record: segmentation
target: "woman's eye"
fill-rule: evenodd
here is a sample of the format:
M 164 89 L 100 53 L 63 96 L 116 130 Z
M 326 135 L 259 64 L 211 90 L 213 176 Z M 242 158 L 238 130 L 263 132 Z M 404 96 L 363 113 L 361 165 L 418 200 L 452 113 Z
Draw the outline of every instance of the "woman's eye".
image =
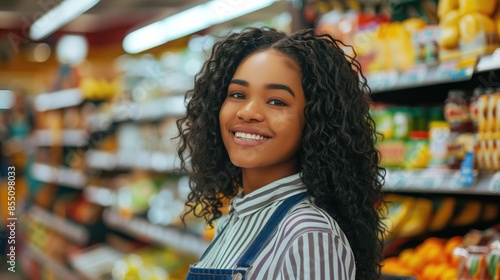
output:
M 269 100 L 269 104 L 279 106 L 285 106 L 287 105 L 283 102 L 279 100 L 274 99 L 270 101 Z
M 231 93 L 227 96 L 234 98 L 239 99 L 244 99 L 245 97 L 245 95 L 241 93 L 237 92 L 233 92 L 235 93 Z

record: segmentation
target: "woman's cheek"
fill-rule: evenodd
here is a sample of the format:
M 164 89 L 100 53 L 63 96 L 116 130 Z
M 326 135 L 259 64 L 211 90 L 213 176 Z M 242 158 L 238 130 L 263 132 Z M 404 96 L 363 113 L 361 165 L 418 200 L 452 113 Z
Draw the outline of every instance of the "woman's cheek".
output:
M 298 123 L 298 118 L 295 112 L 286 112 L 284 113 L 276 114 L 273 118 L 271 122 L 271 124 L 272 128 L 275 133 L 280 133 L 284 131 L 286 130 L 284 129 L 291 129 L 293 125 L 297 125 Z

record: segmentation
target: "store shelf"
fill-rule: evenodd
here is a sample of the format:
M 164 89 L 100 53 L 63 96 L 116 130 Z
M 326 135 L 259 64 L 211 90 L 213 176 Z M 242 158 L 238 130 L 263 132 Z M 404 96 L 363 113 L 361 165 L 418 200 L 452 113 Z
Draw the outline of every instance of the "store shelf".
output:
M 160 152 L 140 151 L 120 151 L 116 153 L 107 152 L 95 150 L 91 150 L 86 153 L 86 163 L 89 168 L 112 171 L 110 170 L 134 169 L 134 168 L 159 172 L 175 172 L 180 169 L 180 161 L 176 155 L 171 155 Z
M 116 196 L 114 192 L 107 188 L 102 187 L 98 186 L 89 185 L 84 188 L 83 192 L 85 197 L 88 201 L 98 205 L 104 206 L 105 207 L 113 205 L 113 204 L 116 200 Z
M 124 254 L 123 253 L 108 245 L 104 244 L 97 244 L 70 255 L 70 262 L 74 270 L 85 277 L 87 279 L 107 279 L 106 276 L 111 274 L 113 268 L 116 262 L 124 258 Z
M 84 187 L 87 180 L 85 174 L 82 172 L 68 168 L 62 167 L 55 167 L 45 164 L 39 163 L 35 163 L 32 167 L 31 172 L 33 177 L 37 180 L 42 182 L 56 184 L 73 188 L 80 189 Z
M 48 130 L 37 130 L 34 132 L 36 141 L 36 145 L 41 147 L 48 146 L 55 146 L 62 145 L 60 146 L 82 147 L 87 145 L 88 139 L 87 133 L 83 130 L 64 130 L 61 134 L 57 135 L 54 131 Z
M 91 132 L 104 131 L 110 128 L 113 122 L 113 114 L 111 113 L 99 113 L 91 115 L 90 115 L 88 119 L 88 127 Z
M 35 108 L 39 111 L 45 111 L 65 108 L 77 106 L 83 102 L 84 98 L 83 94 L 81 90 L 77 88 L 73 88 L 49 93 L 44 93 L 37 96 L 34 101 Z
M 184 96 L 178 95 L 180 96 L 171 96 L 142 103 L 135 102 L 118 104 L 114 107 L 113 120 L 118 122 L 127 121 L 137 121 L 135 122 L 161 120 L 162 118 L 176 116 L 182 116 L 186 111 Z
M 456 82 L 470 80 L 474 74 L 475 64 L 462 67 L 460 61 L 449 61 L 433 65 L 419 64 L 414 66 L 406 71 L 400 72 L 394 70 L 388 71 L 382 71 L 370 73 L 367 77 L 368 83 L 373 93 L 402 90 L 412 88 Z
M 500 49 L 497 49 L 493 54 L 484 56 L 480 59 L 476 68 L 476 72 L 483 72 L 500 69 Z
M 85 280 L 75 275 L 76 274 L 64 265 L 43 253 L 41 250 L 30 244 L 28 244 L 23 250 L 24 257 L 27 258 L 32 259 L 39 263 L 41 266 L 49 268 L 55 275 L 57 279 L 74 280 Z
M 184 232 L 181 229 L 165 227 L 153 224 L 143 218 L 136 217 L 128 218 L 121 216 L 117 211 L 110 209 L 106 209 L 104 212 L 104 222 L 111 228 L 122 231 L 137 238 L 146 242 L 151 242 L 190 254 L 201 256 L 208 246 L 208 242 L 204 241 L 200 237 Z
M 30 217 L 34 220 L 42 224 L 46 227 L 60 234 L 65 238 L 79 245 L 86 245 L 90 238 L 90 234 L 85 227 L 61 217 L 56 216 L 52 213 L 37 206 L 32 206 L 29 211 Z
M 491 196 L 500 196 L 500 172 L 493 173 L 491 172 L 482 172 L 474 171 L 475 182 L 473 185 L 465 187 L 460 185 L 460 171 L 456 170 L 444 169 L 403 170 L 387 169 L 387 173 L 385 179 L 386 183 L 384 187 L 385 191 L 403 193 L 447 194 L 452 195 Z

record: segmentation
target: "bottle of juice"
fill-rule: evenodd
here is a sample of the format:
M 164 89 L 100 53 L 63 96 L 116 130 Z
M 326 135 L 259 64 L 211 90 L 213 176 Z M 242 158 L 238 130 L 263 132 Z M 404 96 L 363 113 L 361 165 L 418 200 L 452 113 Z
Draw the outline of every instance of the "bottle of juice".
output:
M 448 122 L 442 121 L 432 121 L 429 125 L 429 140 L 430 158 L 429 167 L 436 167 L 441 168 L 446 167 L 448 156 L 448 143 L 450 135 L 450 126 Z
M 480 88 L 475 88 L 471 97 L 469 101 L 469 113 L 472 124 L 472 128 L 474 132 L 478 132 L 479 109 L 478 103 L 480 95 L 484 94 L 484 89 Z

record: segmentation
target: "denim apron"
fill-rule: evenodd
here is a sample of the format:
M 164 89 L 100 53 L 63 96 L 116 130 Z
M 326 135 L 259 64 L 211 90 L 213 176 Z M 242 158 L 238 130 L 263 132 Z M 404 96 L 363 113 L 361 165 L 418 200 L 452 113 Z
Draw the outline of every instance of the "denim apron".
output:
M 306 193 L 304 192 L 290 197 L 284 200 L 282 204 L 280 204 L 253 242 L 237 263 L 233 269 L 198 268 L 191 265 L 186 280 L 245 280 L 255 258 L 285 216 L 291 208 L 306 197 Z M 212 242 L 200 259 L 201 261 L 216 242 L 226 228 L 229 222 Z

